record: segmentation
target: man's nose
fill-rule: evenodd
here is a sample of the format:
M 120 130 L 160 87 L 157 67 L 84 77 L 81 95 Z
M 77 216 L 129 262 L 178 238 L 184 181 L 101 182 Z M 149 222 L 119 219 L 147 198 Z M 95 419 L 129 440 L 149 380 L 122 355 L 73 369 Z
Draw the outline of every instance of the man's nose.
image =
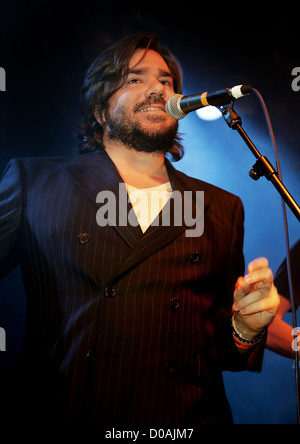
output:
M 147 98 L 150 95 L 154 94 L 163 97 L 165 96 L 165 89 L 163 84 L 156 78 L 153 78 L 149 80 L 147 88 L 145 93 L 146 93 Z

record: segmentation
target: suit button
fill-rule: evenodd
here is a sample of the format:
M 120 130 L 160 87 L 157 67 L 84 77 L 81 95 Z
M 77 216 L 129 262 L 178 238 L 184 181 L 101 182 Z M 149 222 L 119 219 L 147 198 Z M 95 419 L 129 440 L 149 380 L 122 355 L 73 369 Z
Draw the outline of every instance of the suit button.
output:
M 96 360 L 96 354 L 97 354 L 95 350 L 93 349 L 91 350 L 87 353 L 87 360 L 90 362 L 95 362 Z
M 199 262 L 200 260 L 200 256 L 199 252 L 193 252 L 191 256 L 190 257 L 190 262 L 193 264 L 195 264 Z
M 174 298 L 172 298 L 170 304 L 172 312 L 173 311 L 177 311 L 180 307 L 180 303 L 178 299 Z
M 166 362 L 165 365 L 164 370 L 165 368 L 165 372 L 167 376 L 171 376 L 174 375 L 175 371 L 176 371 L 176 367 L 175 367 L 174 363 L 170 362 Z
M 78 239 L 81 244 L 85 244 L 89 241 L 89 237 L 88 233 L 82 233 L 78 235 Z
M 116 293 L 116 290 L 113 288 L 109 286 L 105 288 L 104 293 L 105 291 L 105 296 L 109 298 L 111 298 L 115 297 Z

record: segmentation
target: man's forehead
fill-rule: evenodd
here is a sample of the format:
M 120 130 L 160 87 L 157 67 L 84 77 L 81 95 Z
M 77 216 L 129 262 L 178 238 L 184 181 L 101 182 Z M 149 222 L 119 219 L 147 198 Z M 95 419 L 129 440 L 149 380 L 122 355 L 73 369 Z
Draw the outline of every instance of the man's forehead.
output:
M 141 49 L 135 50 L 135 52 L 129 62 L 129 71 L 139 69 L 156 68 L 166 74 L 171 75 L 170 71 L 167 64 L 160 54 L 153 50 Z

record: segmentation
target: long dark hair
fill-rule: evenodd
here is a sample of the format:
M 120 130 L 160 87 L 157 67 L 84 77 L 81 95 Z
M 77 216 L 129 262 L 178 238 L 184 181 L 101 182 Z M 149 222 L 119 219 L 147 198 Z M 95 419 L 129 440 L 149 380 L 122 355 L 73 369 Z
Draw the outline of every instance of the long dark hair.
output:
M 102 141 L 104 128 L 98 123 L 94 115 L 96 109 L 100 116 L 102 112 L 107 109 L 109 100 L 117 90 L 123 86 L 127 75 L 129 62 L 134 53 L 137 49 L 151 49 L 160 54 L 167 64 L 174 78 L 174 89 L 175 93 L 181 93 L 182 87 L 181 71 L 178 63 L 168 50 L 161 45 L 157 37 L 148 33 L 138 33 L 124 38 L 107 49 L 100 56 L 96 58 L 87 71 L 81 90 L 81 101 L 80 105 L 81 117 L 78 130 L 79 142 L 77 148 L 77 153 L 84 153 L 91 152 L 103 148 Z M 183 155 L 183 147 L 180 142 L 180 138 L 177 134 L 173 146 L 169 149 L 169 153 L 174 161 L 181 159 Z

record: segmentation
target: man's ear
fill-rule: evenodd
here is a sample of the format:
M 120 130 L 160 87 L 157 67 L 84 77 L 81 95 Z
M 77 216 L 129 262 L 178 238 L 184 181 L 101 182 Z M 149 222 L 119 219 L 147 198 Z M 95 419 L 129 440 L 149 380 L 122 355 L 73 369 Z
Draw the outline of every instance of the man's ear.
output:
M 94 116 L 98 123 L 102 126 L 104 125 L 106 121 L 105 116 L 104 110 L 103 112 L 102 110 L 101 114 L 98 109 L 95 109 L 94 114 Z

